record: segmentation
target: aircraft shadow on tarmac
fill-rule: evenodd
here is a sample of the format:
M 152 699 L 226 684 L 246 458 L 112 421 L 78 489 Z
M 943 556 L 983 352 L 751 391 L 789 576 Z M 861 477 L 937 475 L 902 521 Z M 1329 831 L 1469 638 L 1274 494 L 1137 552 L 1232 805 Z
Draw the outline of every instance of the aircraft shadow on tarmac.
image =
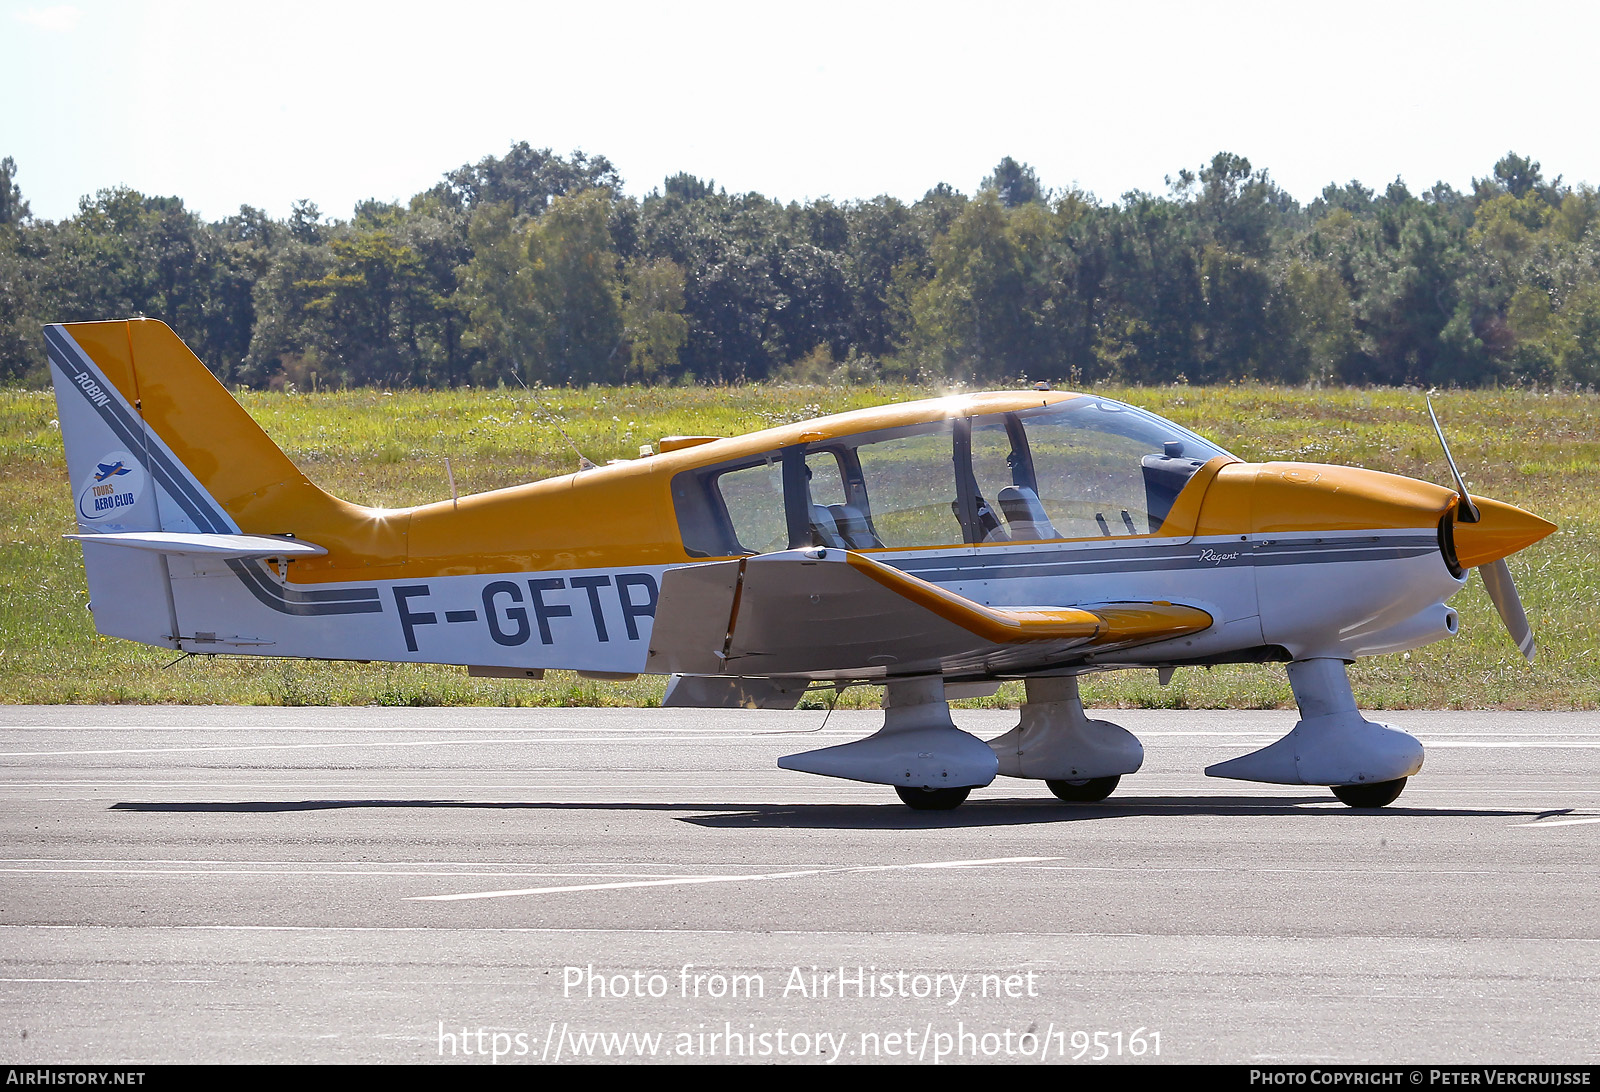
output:
M 174 813 L 263 813 L 358 809 L 431 809 L 697 813 L 671 816 L 678 821 L 710 828 L 913 829 L 1012 826 L 1156 816 L 1291 816 L 1309 820 L 1370 818 L 1379 815 L 1394 818 L 1463 818 L 1506 817 L 1543 818 L 1570 810 L 1547 811 L 1459 808 L 1416 808 L 1352 809 L 1318 794 L 1277 799 L 1237 796 L 1137 798 L 1091 804 L 1069 804 L 1052 800 L 1016 799 L 970 803 L 950 811 L 912 811 L 895 802 L 876 804 L 795 804 L 607 802 L 519 802 L 401 799 L 203 802 L 119 802 L 108 810 Z

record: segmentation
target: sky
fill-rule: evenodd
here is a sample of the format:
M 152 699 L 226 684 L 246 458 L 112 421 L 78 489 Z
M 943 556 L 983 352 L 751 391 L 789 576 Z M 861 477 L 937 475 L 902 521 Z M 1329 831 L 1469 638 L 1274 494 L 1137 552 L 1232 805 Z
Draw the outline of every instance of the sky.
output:
M 296 199 L 312 199 L 325 215 L 347 219 L 359 199 L 405 200 L 459 165 L 503 153 L 514 143 L 608 156 L 637 197 L 678 171 L 782 200 L 916 198 L 942 181 L 970 194 L 1007 154 L 1033 166 L 1045 187 L 1084 190 L 1109 203 L 1129 191 L 1165 192 L 1165 179 L 1225 151 L 1243 155 L 1303 203 L 1329 183 L 1356 180 L 1379 189 L 1399 177 L 1418 192 L 1441 180 L 1463 190 L 1512 149 L 1572 183 L 1600 183 L 1600 144 L 1593 121 L 1593 47 L 1600 38 L 1600 4 L 1552 0 L 1533 9 L 1502 3 L 1243 2 L 1003 3 L 628 3 L 361 3 L 0 0 L 0 156 L 11 156 L 35 218 L 71 217 L 81 197 L 114 185 L 180 198 L 212 221 L 249 204 L 282 218 Z

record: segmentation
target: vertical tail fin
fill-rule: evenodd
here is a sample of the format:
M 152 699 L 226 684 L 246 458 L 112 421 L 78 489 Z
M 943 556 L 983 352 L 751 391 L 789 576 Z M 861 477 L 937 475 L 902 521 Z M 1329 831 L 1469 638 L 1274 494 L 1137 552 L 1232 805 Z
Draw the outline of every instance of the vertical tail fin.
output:
M 313 490 L 324 503 L 333 500 L 314 488 L 170 328 L 155 319 L 52 325 L 45 331 L 69 465 L 75 488 L 84 476 L 96 474 L 102 454 L 121 452 L 134 458 L 151 486 L 149 506 L 124 514 L 116 503 L 102 509 L 79 510 L 79 520 L 95 530 L 128 529 L 227 533 L 240 530 L 239 516 L 247 518 L 251 500 L 276 489 Z
M 404 518 L 341 502 L 310 483 L 171 329 L 157 320 L 141 319 L 47 326 L 45 334 L 80 534 L 89 535 L 161 532 L 195 535 L 294 534 L 303 539 L 333 541 L 335 550 L 359 550 L 364 558 L 404 557 Z M 162 553 L 95 542 L 84 541 L 84 556 L 96 626 L 101 633 L 178 648 L 180 603 L 175 605 L 169 557 Z M 241 565 L 241 579 L 262 583 Z
M 170 527 L 163 510 L 171 510 L 170 529 L 213 529 L 213 520 L 178 520 L 172 495 L 179 492 L 170 466 L 162 459 L 139 413 L 141 404 L 131 345 L 130 322 L 46 326 L 45 335 L 79 533 L 121 533 L 161 531 Z M 84 542 L 84 562 L 96 627 L 101 633 L 176 648 L 179 631 L 165 556 Z M 168 492 L 166 505 L 159 494 Z

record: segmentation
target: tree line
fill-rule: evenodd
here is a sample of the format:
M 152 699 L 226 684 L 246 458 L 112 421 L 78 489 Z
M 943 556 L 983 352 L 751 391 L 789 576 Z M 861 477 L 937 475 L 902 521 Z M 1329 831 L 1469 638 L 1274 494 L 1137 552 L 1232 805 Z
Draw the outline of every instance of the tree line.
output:
M 0 383 L 45 384 L 42 323 L 146 315 L 169 322 L 226 383 L 258 387 L 422 386 L 909 378 L 1216 383 L 1243 380 L 1399 385 L 1596 384 L 1600 378 L 1600 201 L 1594 187 L 1546 179 L 1538 162 L 1509 153 L 1465 193 L 1441 183 L 1419 194 L 1397 180 L 1380 193 L 1351 181 L 1302 206 L 1245 158 L 1226 153 L 1168 180 L 1166 193 L 1131 192 L 1110 203 L 1078 190 L 1047 190 L 1031 167 L 1006 157 L 971 196 L 942 183 L 911 204 L 892 198 L 784 203 L 679 173 L 642 198 L 629 197 L 605 156 L 559 155 L 523 144 L 455 170 L 405 203 L 363 202 L 341 221 L 303 200 L 281 221 L 251 207 L 209 224 L 175 198 L 111 188 L 81 200 L 76 216 L 57 222 L 33 218 L 10 157 L 0 161 Z

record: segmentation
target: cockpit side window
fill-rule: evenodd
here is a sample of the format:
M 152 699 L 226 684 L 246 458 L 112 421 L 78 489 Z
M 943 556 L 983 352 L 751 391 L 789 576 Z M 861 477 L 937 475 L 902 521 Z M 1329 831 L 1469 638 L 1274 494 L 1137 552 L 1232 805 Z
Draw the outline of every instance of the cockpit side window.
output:
M 767 552 L 787 548 L 790 539 L 784 497 L 781 453 L 773 452 L 754 459 L 682 473 L 674 477 L 672 487 L 675 508 L 685 551 L 692 556 L 711 557 Z
M 861 481 L 859 466 L 854 454 L 848 447 L 825 447 L 807 452 L 804 457 L 807 502 L 806 509 L 810 544 L 855 549 L 882 548 L 883 543 L 872 529 L 865 489 Z
M 1155 415 L 1106 399 L 1082 395 L 1061 403 L 1012 412 L 924 423 L 849 436 L 838 436 L 676 474 L 671 488 L 685 548 L 691 556 L 708 557 L 768 552 L 812 545 L 856 549 L 889 549 L 1157 534 L 1182 489 L 1205 462 L 1225 452 L 1195 434 Z
M 825 506 L 849 502 L 849 492 L 846 477 L 837 452 L 830 449 L 810 451 L 804 456 L 811 502 Z
M 971 424 L 971 461 L 976 521 L 972 536 L 975 542 L 988 542 L 1058 537 L 1048 529 L 1021 526 L 1021 511 L 1029 496 L 1036 497 L 1034 480 L 1022 426 L 1014 413 L 1001 416 L 975 418 Z M 1018 525 L 1013 525 L 1012 516 L 1018 517 Z
M 761 463 L 725 471 L 714 478 L 714 484 L 726 508 L 740 552 L 761 553 L 784 549 L 788 546 L 789 535 L 785 509 L 781 460 L 774 454 Z
M 851 448 L 851 460 L 859 472 L 860 496 L 851 495 L 847 518 L 860 517 L 861 524 L 856 534 L 870 535 L 876 544 L 886 548 L 898 548 L 955 545 L 964 543 L 953 460 L 953 422 L 945 420 L 860 438 Z
M 1012 450 L 1015 457 L 1026 456 L 1034 484 L 1032 491 L 1014 476 L 1012 495 L 998 498 L 1014 540 L 1021 540 L 1022 533 L 1037 532 L 1036 538 L 1080 538 L 1130 536 L 1157 532 L 1181 489 L 1205 461 L 1223 452 L 1194 434 L 1150 414 L 1110 400 L 1084 397 L 1042 410 L 1017 414 L 1025 433 L 1025 451 Z M 1013 525 L 1012 507 L 1022 532 Z

